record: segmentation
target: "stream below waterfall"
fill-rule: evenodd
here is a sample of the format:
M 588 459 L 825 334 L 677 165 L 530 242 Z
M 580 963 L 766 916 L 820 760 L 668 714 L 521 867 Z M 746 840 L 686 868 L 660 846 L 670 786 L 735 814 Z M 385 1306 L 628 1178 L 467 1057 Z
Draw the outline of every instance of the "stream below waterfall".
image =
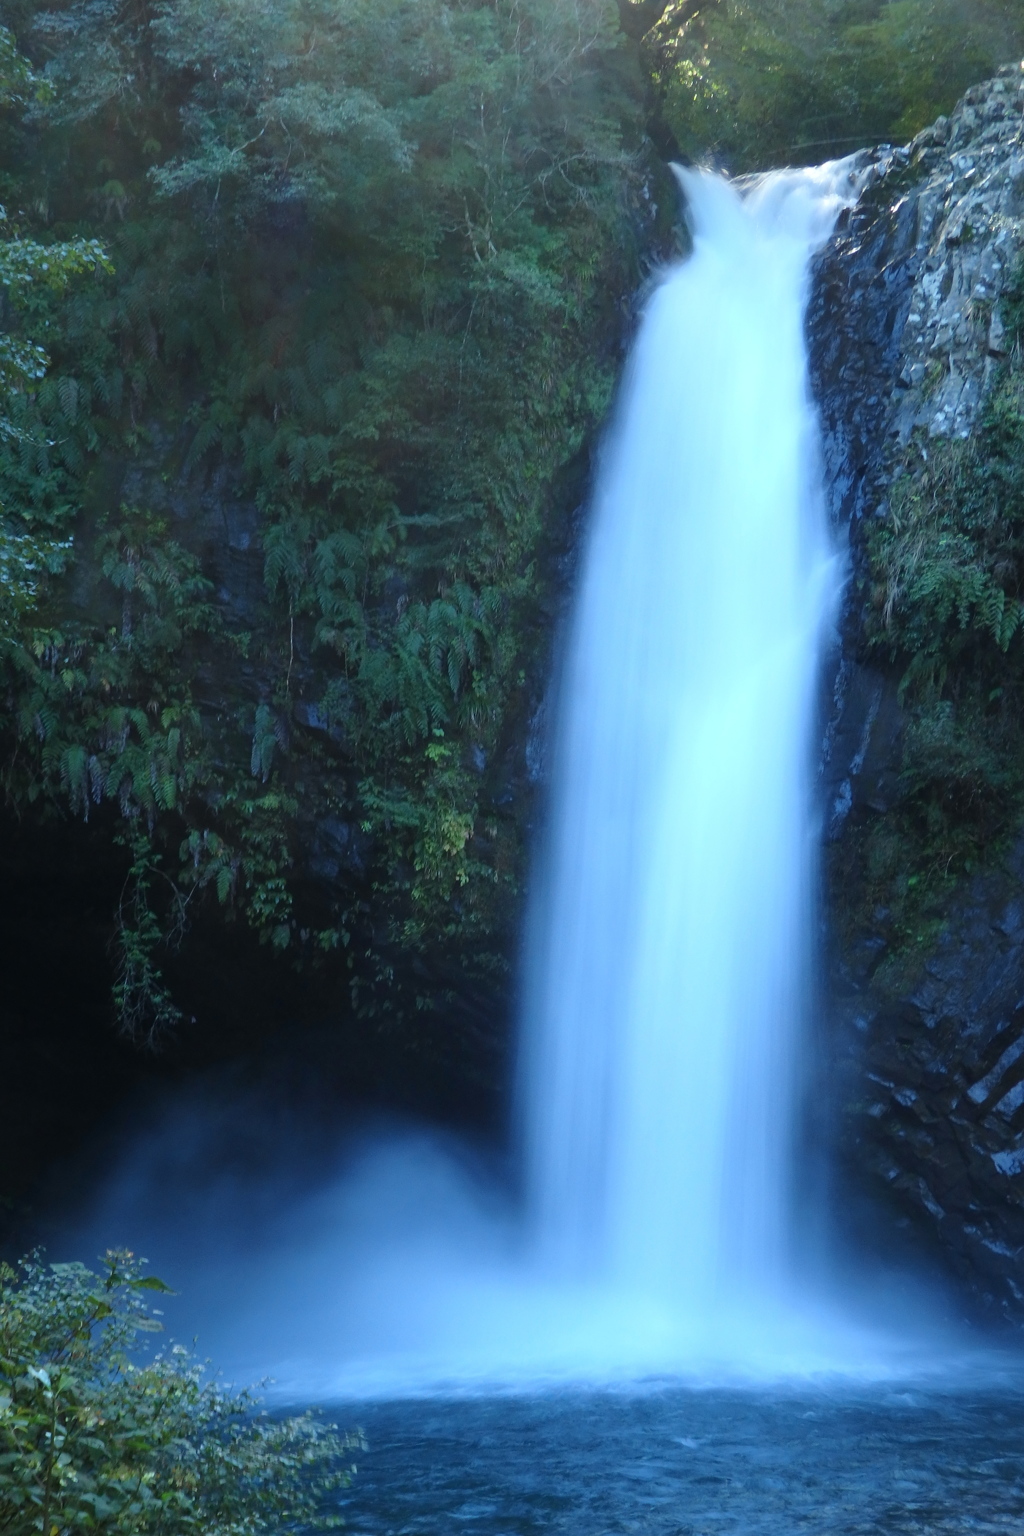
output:
M 902 1387 L 865 1391 L 778 1389 L 768 1392 L 652 1390 L 638 1395 L 603 1393 L 385 1403 L 340 1409 L 345 1422 L 361 1422 L 369 1440 L 344 1510 L 350 1536 L 396 1536 L 461 1531 L 477 1536 L 532 1536 L 539 1532 L 583 1536 L 793 1536 L 797 1531 L 832 1536 L 901 1536 L 1018 1535 L 1024 1525 L 1024 1390 L 1002 1387 L 954 1392 Z

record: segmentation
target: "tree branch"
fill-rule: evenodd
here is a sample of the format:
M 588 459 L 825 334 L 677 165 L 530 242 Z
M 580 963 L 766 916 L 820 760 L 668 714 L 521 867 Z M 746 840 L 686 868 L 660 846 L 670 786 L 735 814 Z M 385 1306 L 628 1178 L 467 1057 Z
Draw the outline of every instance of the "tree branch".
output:
M 671 0 L 618 0 L 621 26 L 626 35 L 638 41 L 660 21 L 671 4 Z M 694 16 L 704 3 L 717 3 L 717 0 L 685 0 L 675 19 L 680 28 Z

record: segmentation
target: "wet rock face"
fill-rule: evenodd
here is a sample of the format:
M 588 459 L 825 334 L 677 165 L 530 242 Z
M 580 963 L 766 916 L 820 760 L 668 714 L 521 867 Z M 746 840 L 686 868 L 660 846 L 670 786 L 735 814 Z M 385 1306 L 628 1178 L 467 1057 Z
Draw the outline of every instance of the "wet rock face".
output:
M 822 416 L 826 479 L 836 537 L 847 542 L 850 580 L 829 682 L 821 773 L 832 914 L 857 899 L 844 885 L 851 847 L 868 821 L 884 818 L 899 796 L 903 726 L 898 677 L 868 660 L 864 640 L 864 532 L 871 519 L 888 515 L 889 482 L 904 444 L 970 434 L 1006 343 L 999 308 L 1024 252 L 1024 75 L 1015 67 L 970 91 L 948 120 L 941 119 L 906 148 L 871 152 L 862 201 L 843 220 L 817 268 L 809 313 L 813 385 Z M 836 1152 L 838 1193 L 868 1214 L 877 1236 L 895 1224 L 936 1249 L 980 1314 L 1024 1322 L 1024 842 L 997 867 L 977 873 L 927 916 L 913 951 L 894 948 L 887 911 L 862 912 L 853 926 L 835 921 L 828 971 L 829 1140 Z
M 892 428 L 905 442 L 916 427 L 924 427 L 930 436 L 969 435 L 996 361 L 1004 355 L 1005 334 L 998 306 L 1024 246 L 1024 146 L 1021 139 L 1024 79 L 1019 70 L 972 89 L 948 122 L 942 119 L 915 139 L 910 158 L 929 174 L 916 193 L 916 267 L 901 342 L 902 362 L 894 398 Z
M 1019 845 L 1002 868 L 979 875 L 950 903 L 935 945 L 926 956 L 894 957 L 865 945 L 858 954 L 844 956 L 838 988 L 834 1066 L 842 1138 L 843 1184 L 866 1183 L 899 1226 L 911 1225 L 936 1246 L 980 1314 L 1024 1318 L 1024 846 Z

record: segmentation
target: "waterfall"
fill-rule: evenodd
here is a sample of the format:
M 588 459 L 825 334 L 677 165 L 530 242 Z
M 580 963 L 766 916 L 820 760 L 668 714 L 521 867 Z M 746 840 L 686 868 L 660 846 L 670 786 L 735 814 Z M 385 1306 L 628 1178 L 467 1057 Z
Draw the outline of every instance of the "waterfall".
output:
M 646 307 L 599 474 L 563 683 L 547 857 L 532 916 L 524 1053 L 528 1200 L 535 1235 L 555 1272 L 604 1278 L 693 1310 L 784 1285 L 808 978 L 815 830 L 812 787 L 812 741 L 820 642 L 835 604 L 839 577 L 824 514 L 815 412 L 808 391 L 804 322 L 810 260 L 853 195 L 849 163 L 761 177 L 745 191 L 715 175 L 680 171 L 693 235 L 693 254 L 665 274 Z
M 803 320 L 811 259 L 855 190 L 849 164 L 731 183 L 711 174 L 680 173 L 693 232 L 693 254 L 664 273 L 646 306 L 600 466 L 562 682 L 545 856 L 534 894 L 525 983 L 521 1089 L 527 1218 L 467 1148 L 420 1128 L 369 1135 L 303 1196 L 240 1188 L 227 1173 L 204 1186 L 192 1170 L 219 1167 L 205 1147 L 231 1144 L 233 1129 L 187 1101 L 132 1149 L 76 1252 L 95 1252 L 112 1239 L 143 1252 L 201 1306 L 187 1326 L 239 1380 L 271 1373 L 291 1400 L 576 1381 L 782 1376 L 823 1370 L 888 1375 L 901 1358 L 891 1333 L 860 1326 L 832 1296 L 789 1275 L 791 1212 L 809 983 L 816 830 L 813 789 L 816 676 L 842 573 L 825 522 L 815 414 L 808 390 Z

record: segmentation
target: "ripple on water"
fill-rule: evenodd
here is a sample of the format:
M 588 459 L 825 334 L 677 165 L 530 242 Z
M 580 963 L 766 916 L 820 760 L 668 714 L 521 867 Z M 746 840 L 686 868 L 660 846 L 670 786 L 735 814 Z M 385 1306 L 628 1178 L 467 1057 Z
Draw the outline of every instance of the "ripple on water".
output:
M 630 1395 L 624 1392 L 554 1393 L 545 1396 L 406 1401 L 339 1408 L 341 1422 L 359 1419 L 370 1442 L 344 1510 L 351 1536 L 465 1532 L 478 1536 L 528 1536 L 545 1531 L 575 1536 L 721 1536 L 793 1536 L 796 1532 L 838 1536 L 969 1533 L 976 1536 L 1024 1532 L 1024 1391 L 867 1391 L 848 1393 L 808 1390 L 773 1392 L 671 1389 Z

